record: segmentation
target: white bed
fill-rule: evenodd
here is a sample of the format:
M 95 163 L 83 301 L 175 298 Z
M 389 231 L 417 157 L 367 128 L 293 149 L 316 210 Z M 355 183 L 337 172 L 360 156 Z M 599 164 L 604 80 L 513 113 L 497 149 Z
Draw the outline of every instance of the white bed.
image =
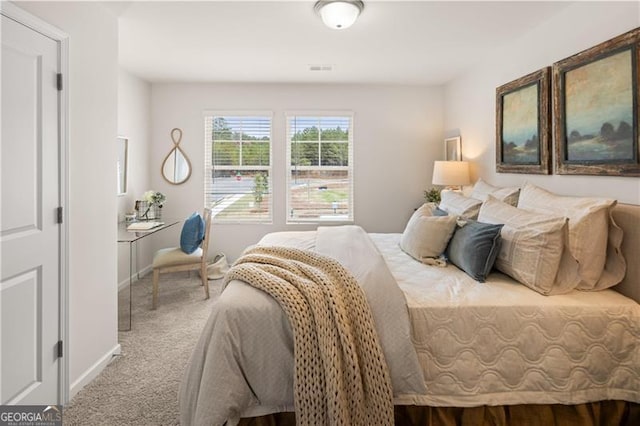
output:
M 420 366 L 426 392 L 394 392 L 394 404 L 442 407 L 470 407 L 482 405 L 543 404 L 577 404 L 607 400 L 618 400 L 640 403 L 640 304 L 615 290 L 592 292 L 575 291 L 560 296 L 542 296 L 501 273 L 492 272 L 486 283 L 478 283 L 452 265 L 442 268 L 421 264 L 404 253 L 398 245 L 400 234 L 369 234 L 405 296 L 411 325 L 411 338 Z M 231 281 L 217 302 L 210 322 L 218 325 L 201 338 L 180 391 L 181 419 L 184 424 L 234 422 L 241 417 L 252 417 L 279 412 L 293 411 L 293 343 L 287 319 L 272 298 L 243 282 Z M 640 252 L 639 207 L 617 206 L 616 217 L 628 236 L 623 248 L 630 260 Z M 261 245 L 282 245 L 314 251 L 316 232 L 271 233 L 261 240 Z M 640 285 L 637 262 L 630 261 L 628 274 L 620 288 L 629 296 L 637 297 Z

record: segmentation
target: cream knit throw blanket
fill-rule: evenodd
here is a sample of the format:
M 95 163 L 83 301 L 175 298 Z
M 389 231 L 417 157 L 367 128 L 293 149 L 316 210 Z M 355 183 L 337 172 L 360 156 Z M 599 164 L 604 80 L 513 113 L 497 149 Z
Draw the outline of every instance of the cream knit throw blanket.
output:
M 247 250 L 226 275 L 224 285 L 233 280 L 240 280 L 266 292 L 276 299 L 289 318 L 294 338 L 294 401 L 297 425 L 390 425 L 394 423 L 391 379 L 375 330 L 371 312 L 363 292 L 353 276 L 337 261 L 313 252 L 293 248 L 256 246 Z

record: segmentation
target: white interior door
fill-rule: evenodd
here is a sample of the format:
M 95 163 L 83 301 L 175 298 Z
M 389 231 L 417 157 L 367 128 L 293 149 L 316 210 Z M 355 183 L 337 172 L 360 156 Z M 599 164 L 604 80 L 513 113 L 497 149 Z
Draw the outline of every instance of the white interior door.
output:
M 1 287 L 0 298 L 1 320 L 1 377 L 0 404 L 59 404 L 59 373 L 58 342 L 60 338 L 60 226 L 57 219 L 57 209 L 60 204 L 60 155 L 57 77 L 59 64 L 59 46 L 57 42 L 9 18 L 2 16 L 1 29 L 1 99 L 1 198 L 0 221 Z

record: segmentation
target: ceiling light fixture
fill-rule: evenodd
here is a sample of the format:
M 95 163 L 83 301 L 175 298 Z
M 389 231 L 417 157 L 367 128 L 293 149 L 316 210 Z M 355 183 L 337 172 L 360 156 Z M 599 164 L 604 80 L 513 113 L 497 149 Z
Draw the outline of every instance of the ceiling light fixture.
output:
M 350 27 L 356 20 L 364 8 L 364 4 L 362 1 L 342 0 L 318 0 L 314 7 L 315 11 L 319 13 L 325 25 L 333 29 L 344 29 Z

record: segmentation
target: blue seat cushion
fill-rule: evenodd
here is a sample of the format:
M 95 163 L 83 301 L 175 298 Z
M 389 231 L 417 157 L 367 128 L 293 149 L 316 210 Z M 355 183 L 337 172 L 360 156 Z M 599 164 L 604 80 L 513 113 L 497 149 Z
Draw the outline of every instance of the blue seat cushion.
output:
M 180 247 L 186 254 L 190 254 L 197 250 L 204 239 L 205 225 L 203 218 L 199 213 L 195 212 L 185 220 L 181 233 L 180 240 Z
M 464 271 L 475 280 L 479 282 L 485 282 L 487 276 L 493 267 L 501 246 L 501 235 L 502 224 L 489 224 L 478 222 L 474 220 L 467 220 L 465 225 L 457 227 L 454 234 L 449 243 L 446 251 L 446 255 L 449 261 Z

